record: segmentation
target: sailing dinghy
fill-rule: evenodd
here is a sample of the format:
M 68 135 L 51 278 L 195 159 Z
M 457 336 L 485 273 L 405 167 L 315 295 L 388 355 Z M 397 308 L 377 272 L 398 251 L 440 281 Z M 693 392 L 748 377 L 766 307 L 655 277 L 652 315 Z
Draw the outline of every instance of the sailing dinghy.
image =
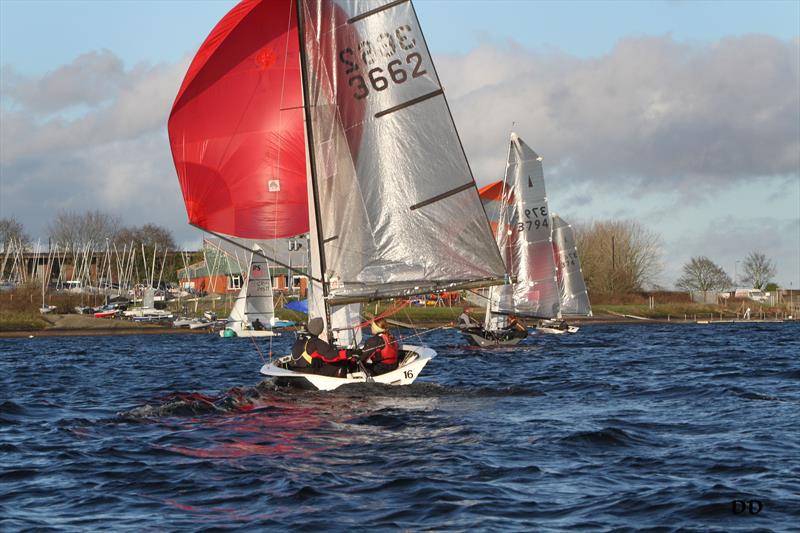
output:
M 224 328 L 218 333 L 223 337 L 263 337 L 280 335 L 272 329 L 276 322 L 274 307 L 272 287 L 269 266 L 263 258 L 255 253 L 261 249 L 255 246 L 251 258 L 245 282 L 238 295 Z
M 310 233 L 309 316 L 324 320 L 322 339 L 340 347 L 361 346 L 361 305 L 368 301 L 504 284 L 505 268 L 491 231 L 442 89 L 411 1 L 247 0 L 234 7 L 212 31 L 191 63 L 168 120 L 170 143 L 190 222 L 229 241 L 238 238 L 264 241 Z M 375 377 L 356 371 L 343 379 L 298 372 L 288 366 L 288 356 L 265 363 L 260 372 L 265 375 L 329 390 L 348 383 L 369 381 L 397 385 L 411 384 L 436 353 L 428 347 L 404 344 L 398 369 Z
M 555 267 L 551 237 L 551 228 L 541 158 L 515 133 L 511 133 L 504 179 L 483 188 L 480 193 L 488 212 L 494 213 L 493 220 L 498 247 L 501 252 L 508 271 L 516 281 L 513 285 L 491 287 L 486 304 L 486 313 L 483 332 L 465 331 L 465 335 L 470 343 L 480 346 L 508 346 L 518 344 L 524 337 L 510 334 L 508 326 L 508 316 L 513 315 L 526 318 L 549 319 L 557 316 L 559 308 L 559 294 L 555 274 Z
M 580 329 L 576 326 L 567 324 L 563 317 L 570 316 L 592 317 L 592 312 L 587 290 L 581 268 L 573 228 L 558 215 L 552 214 L 551 223 L 553 234 L 553 246 L 556 268 L 556 272 L 560 296 L 559 309 L 559 315 L 556 319 L 549 321 L 542 321 L 537 327 L 537 331 L 544 333 L 556 334 L 575 333 Z

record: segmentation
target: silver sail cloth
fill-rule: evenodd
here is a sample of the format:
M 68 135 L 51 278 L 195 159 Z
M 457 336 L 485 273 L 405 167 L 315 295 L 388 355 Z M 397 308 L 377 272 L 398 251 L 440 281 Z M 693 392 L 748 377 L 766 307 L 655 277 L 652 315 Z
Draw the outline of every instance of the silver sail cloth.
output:
M 553 215 L 552 220 L 554 247 L 554 251 L 556 255 L 557 277 L 559 286 L 561 313 L 565 315 L 592 316 L 592 312 L 587 290 L 581 268 L 573 228 L 557 215 Z
M 508 308 L 507 300 L 502 293 L 509 289 L 497 288 L 497 311 L 542 318 L 558 317 L 560 297 L 555 274 L 555 264 L 551 236 L 551 228 L 541 158 L 516 135 L 512 132 L 506 170 L 505 179 L 509 207 L 498 226 L 498 245 L 503 252 L 508 271 L 516 280 L 512 290 L 512 308 Z M 501 231 L 505 225 L 506 231 Z
M 482 282 L 501 282 L 506 271 L 493 238 L 469 168 L 411 3 L 316 0 L 303 3 L 309 105 L 324 245 L 324 255 L 331 302 L 412 294 Z

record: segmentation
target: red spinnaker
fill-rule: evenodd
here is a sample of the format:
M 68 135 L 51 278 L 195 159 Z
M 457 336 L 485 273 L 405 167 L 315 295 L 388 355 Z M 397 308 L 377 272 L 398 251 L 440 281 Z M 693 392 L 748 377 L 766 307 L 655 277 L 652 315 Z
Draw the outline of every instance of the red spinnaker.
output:
M 305 145 L 302 90 L 295 0 L 244 0 L 230 11 L 214 28 L 200 48 L 190 66 L 173 105 L 168 124 L 170 144 L 190 223 L 210 231 L 242 238 L 271 239 L 297 235 L 308 232 Z

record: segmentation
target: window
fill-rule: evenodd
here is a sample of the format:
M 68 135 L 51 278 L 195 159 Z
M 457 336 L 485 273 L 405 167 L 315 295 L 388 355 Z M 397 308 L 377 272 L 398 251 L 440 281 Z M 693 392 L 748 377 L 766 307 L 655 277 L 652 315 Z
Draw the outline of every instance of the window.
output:
M 228 285 L 227 290 L 234 290 L 241 289 L 243 282 L 243 278 L 241 274 L 232 274 L 228 276 Z

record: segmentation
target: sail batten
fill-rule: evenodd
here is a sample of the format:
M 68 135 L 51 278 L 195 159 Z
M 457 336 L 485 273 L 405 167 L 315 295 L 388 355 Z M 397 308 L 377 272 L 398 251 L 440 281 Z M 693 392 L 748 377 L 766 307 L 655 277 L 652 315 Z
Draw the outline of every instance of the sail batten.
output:
M 396 6 L 411 1 L 409 0 L 395 0 L 377 8 L 373 9 L 352 17 L 347 21 L 348 24 L 352 24 L 366 18 Z
M 443 94 L 443 89 L 438 89 L 427 94 L 420 96 L 408 101 L 385 110 L 377 112 L 375 115 L 375 118 L 379 118 L 395 112 L 417 104 L 439 95 Z

